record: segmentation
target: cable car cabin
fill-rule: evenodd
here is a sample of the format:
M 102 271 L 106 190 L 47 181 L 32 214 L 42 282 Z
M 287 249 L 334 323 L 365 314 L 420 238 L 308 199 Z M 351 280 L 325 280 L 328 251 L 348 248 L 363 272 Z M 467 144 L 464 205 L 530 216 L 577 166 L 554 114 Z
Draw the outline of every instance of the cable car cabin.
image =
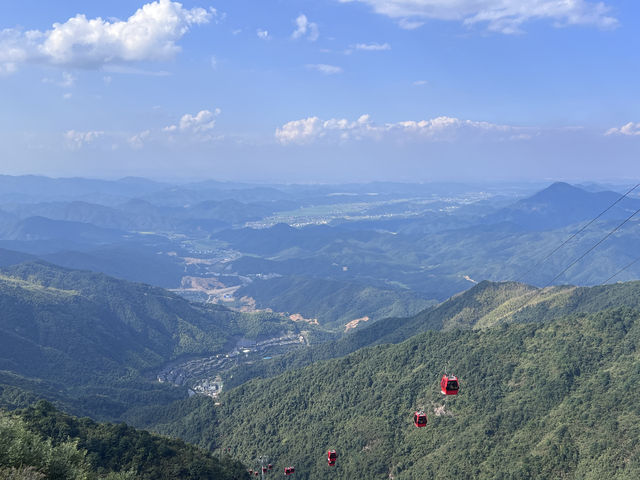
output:
M 291 474 L 295 473 L 295 468 L 292 466 L 291 465 L 290 470 Z
M 285 467 L 284 470 L 284 474 L 287 476 L 291 474 L 292 472 L 291 473 L 291 468 L 289 467 Z
M 266 473 L 267 471 L 267 467 L 262 467 L 262 473 Z
M 273 466 L 272 464 L 268 464 L 267 468 L 269 469 L 267 470 L 272 470 Z
M 441 382 L 441 393 L 445 395 L 457 395 L 459 390 L 459 382 L 457 377 L 453 375 L 443 375 Z
M 414 412 L 414 425 L 417 427 L 425 427 L 427 424 L 427 416 L 424 411 Z
M 257 470 L 254 474 L 256 477 L 259 476 L 259 472 Z
M 337 454 L 336 450 L 329 450 L 327 454 L 327 458 L 329 463 L 333 462 L 334 464 L 337 458 Z

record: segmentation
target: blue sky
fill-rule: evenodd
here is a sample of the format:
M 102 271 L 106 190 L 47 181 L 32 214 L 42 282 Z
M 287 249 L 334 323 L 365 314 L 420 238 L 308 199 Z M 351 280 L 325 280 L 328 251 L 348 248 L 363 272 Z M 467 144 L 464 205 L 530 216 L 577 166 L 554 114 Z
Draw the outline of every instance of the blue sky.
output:
M 115 0 L 108 2 L 26 0 L 0 3 L 0 173 L 106 177 L 134 175 L 165 179 L 213 178 L 227 180 L 298 182 L 554 179 L 577 180 L 626 180 L 639 177 L 640 129 L 640 6 L 636 1 L 539 0 L 315 0 L 151 1 Z

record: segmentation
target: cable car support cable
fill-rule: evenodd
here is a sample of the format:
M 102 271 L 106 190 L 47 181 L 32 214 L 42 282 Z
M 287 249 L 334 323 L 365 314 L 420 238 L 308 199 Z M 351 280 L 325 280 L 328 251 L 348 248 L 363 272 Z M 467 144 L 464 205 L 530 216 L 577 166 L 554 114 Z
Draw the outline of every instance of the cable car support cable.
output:
M 535 263 L 535 264 L 522 274 L 518 276 L 510 278 L 509 282 L 520 278 L 522 282 L 530 272 L 531 273 L 534 269 L 547 260 L 558 251 L 578 235 L 588 228 L 592 224 L 617 204 L 625 198 L 637 188 L 640 184 L 640 183 L 634 186 L 604 210 L 564 241 L 542 259 Z
M 579 257 L 571 263 L 565 268 L 542 287 L 535 291 L 533 295 L 522 305 L 514 310 L 515 312 L 524 308 L 546 288 L 559 278 L 587 255 L 601 244 L 640 212 L 640 208 L 639 208 L 609 232 Z
M 636 259 L 630 262 L 611 276 L 606 280 L 603 283 L 603 285 L 608 283 L 609 281 L 630 267 L 637 262 L 640 261 L 640 257 L 637 257 Z

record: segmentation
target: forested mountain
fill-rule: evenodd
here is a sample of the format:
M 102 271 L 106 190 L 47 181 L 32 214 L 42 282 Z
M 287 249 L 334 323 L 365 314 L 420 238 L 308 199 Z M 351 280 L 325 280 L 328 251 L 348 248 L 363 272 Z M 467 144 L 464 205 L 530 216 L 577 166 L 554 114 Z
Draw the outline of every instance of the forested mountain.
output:
M 42 401 L 32 407 L 11 413 L 0 411 L 0 478 L 15 480 L 95 480 L 99 479 L 116 480 L 171 480 L 175 479 L 192 480 L 216 479 L 221 480 L 243 479 L 248 477 L 244 466 L 228 456 L 214 457 L 209 453 L 180 441 L 166 438 L 133 429 L 124 424 L 99 424 L 87 418 L 79 419 L 65 414 L 57 410 L 49 403 Z
M 640 348 L 640 314 L 634 309 L 616 308 L 590 314 L 575 314 L 540 323 L 510 324 L 479 330 L 430 331 L 396 345 L 384 345 L 363 349 L 340 359 L 319 363 L 266 380 L 254 380 L 222 395 L 219 409 L 208 403 L 199 407 L 197 421 L 215 422 L 220 445 L 229 446 L 242 459 L 267 454 L 279 468 L 295 464 L 297 478 L 366 478 L 425 479 L 466 478 L 489 479 L 605 478 L 630 479 L 640 476 L 640 405 L 635 393 L 640 386 L 637 352 Z M 457 397 L 442 397 L 438 380 L 445 370 L 460 376 L 461 390 Z M 424 409 L 429 417 L 428 427 L 419 429 L 411 424 L 414 410 Z M 326 450 L 335 447 L 340 454 L 335 470 L 326 466 Z M 184 427 L 175 426 L 174 433 L 185 434 Z
M 552 321 L 557 318 L 574 313 L 595 313 L 609 308 L 624 307 L 640 310 L 640 282 L 630 282 L 604 286 L 588 287 L 560 286 L 541 289 L 513 282 L 499 283 L 485 281 L 433 308 L 429 308 L 411 317 L 390 317 L 362 327 L 334 341 L 311 346 L 304 350 L 291 352 L 283 356 L 240 366 L 228 372 L 227 386 L 236 386 L 256 377 L 272 377 L 293 368 L 298 368 L 320 361 L 344 356 L 364 347 L 389 343 L 399 343 L 423 332 L 435 330 L 469 329 L 480 330 L 510 323 L 522 323 Z
M 409 316 L 423 310 L 435 302 L 420 298 L 408 291 L 375 288 L 370 286 L 312 277 L 296 276 L 288 276 L 266 279 L 259 279 L 238 290 L 237 296 L 248 296 L 254 299 L 258 308 L 270 308 L 276 311 L 298 313 L 307 318 L 314 318 L 322 325 L 338 329 L 351 329 L 371 321 L 375 321 L 392 316 L 403 317 Z
M 2 316 L 0 391 L 1 403 L 15 408 L 47 397 L 67 409 L 104 418 L 126 418 L 134 424 L 218 450 L 227 449 L 248 465 L 259 455 L 268 455 L 277 470 L 295 464 L 298 478 L 427 478 L 448 478 L 455 474 L 467 478 L 601 478 L 605 471 L 612 478 L 633 478 L 640 473 L 640 447 L 637 427 L 639 406 L 631 393 L 640 386 L 635 352 L 640 348 L 640 282 L 586 288 L 569 286 L 540 289 L 516 283 L 483 282 L 442 304 L 411 317 L 383 319 L 341 339 L 237 371 L 226 383 L 217 407 L 208 397 L 186 397 L 184 388 L 169 387 L 144 377 L 168 361 L 191 354 L 206 355 L 220 350 L 234 334 L 245 335 L 253 328 L 254 335 L 296 327 L 281 317 L 247 316 L 219 307 L 196 305 L 161 289 L 121 281 L 101 275 L 31 262 L 4 267 L 0 280 Z M 94 427 L 84 421 L 77 424 L 54 412 L 53 418 L 34 422 L 43 434 L 78 430 L 64 442 L 78 438 L 78 448 L 89 451 L 77 465 L 86 469 L 95 440 L 81 447 L 94 434 L 81 432 Z M 441 398 L 437 381 L 445 370 L 460 376 L 462 389 L 457 398 Z M 427 429 L 416 429 L 410 419 L 415 409 L 425 409 L 430 417 Z M 339 450 L 338 465 L 330 472 L 323 457 L 329 447 Z M 120 427 L 96 427 L 106 435 L 139 435 Z M 10 428 L 35 428 L 25 417 Z M 146 468 L 131 457 L 137 468 Z M 152 445 L 136 440 L 135 445 Z
M 101 274 L 70 270 L 38 262 L 31 262 L 5 267 L 0 273 L 0 384 L 21 389 L 55 400 L 77 412 L 98 417 L 118 418 L 129 408 L 142 404 L 163 404 L 186 396 L 186 389 L 166 386 L 154 381 L 159 369 L 167 363 L 184 357 L 222 353 L 231 348 L 239 338 L 269 338 L 287 332 L 296 332 L 303 327 L 277 314 L 242 314 L 217 306 L 195 305 L 176 295 L 159 288 L 114 279 Z M 4 391 L 5 403 L 15 403 L 15 396 L 21 394 L 10 388 Z

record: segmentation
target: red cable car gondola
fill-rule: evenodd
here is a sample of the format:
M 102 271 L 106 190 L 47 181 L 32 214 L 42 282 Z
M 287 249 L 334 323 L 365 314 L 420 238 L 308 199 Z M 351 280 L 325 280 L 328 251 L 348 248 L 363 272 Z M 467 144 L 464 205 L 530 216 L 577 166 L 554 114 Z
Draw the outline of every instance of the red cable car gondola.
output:
M 442 376 L 440 387 L 441 385 L 441 393 L 445 395 L 457 395 L 459 390 L 459 383 L 458 378 L 454 375 L 446 375 L 446 374 Z
M 335 463 L 337 458 L 337 454 L 335 450 L 329 450 L 327 454 L 328 465 L 331 466 L 335 466 Z
M 273 466 L 272 464 L 268 464 L 267 468 L 269 469 L 267 470 L 272 470 Z
M 285 467 L 284 470 L 284 474 L 288 476 L 289 475 L 290 475 L 295 472 L 294 467 Z
M 418 411 L 414 413 L 414 425 L 417 427 L 425 427 L 427 424 L 427 416 L 425 412 L 423 411 Z
M 262 473 L 266 473 L 267 471 L 267 467 L 262 467 Z

